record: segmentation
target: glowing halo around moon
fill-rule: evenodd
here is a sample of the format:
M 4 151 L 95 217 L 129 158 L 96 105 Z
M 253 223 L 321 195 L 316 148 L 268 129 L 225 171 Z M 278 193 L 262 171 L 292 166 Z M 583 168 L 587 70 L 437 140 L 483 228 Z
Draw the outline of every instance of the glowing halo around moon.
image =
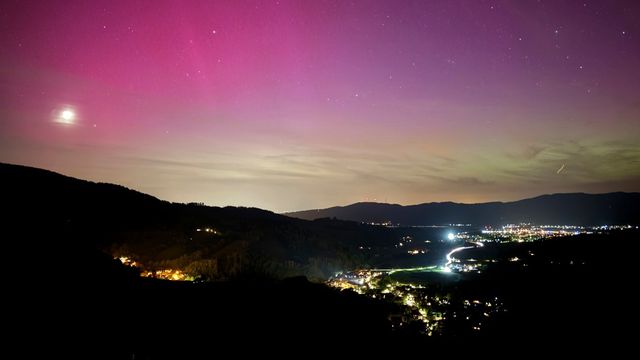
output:
M 73 125 L 76 123 L 77 117 L 76 111 L 71 107 L 66 106 L 60 109 L 55 112 L 54 117 L 54 122 L 65 125 Z

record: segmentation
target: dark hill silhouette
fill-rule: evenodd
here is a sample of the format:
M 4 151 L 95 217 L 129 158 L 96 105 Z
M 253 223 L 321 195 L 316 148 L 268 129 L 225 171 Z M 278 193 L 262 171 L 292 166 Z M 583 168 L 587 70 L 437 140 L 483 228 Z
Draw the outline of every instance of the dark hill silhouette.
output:
M 21 341 L 57 343 L 70 348 L 69 341 L 83 343 L 83 348 L 72 350 L 97 358 L 129 359 L 198 358 L 199 353 L 215 354 L 240 341 L 317 342 L 330 335 L 347 338 L 356 334 L 372 339 L 385 339 L 391 336 L 387 320 L 389 311 L 396 308 L 352 293 L 343 293 L 300 277 L 287 277 L 297 274 L 321 276 L 323 267 L 359 260 L 347 253 L 351 246 L 345 238 L 381 234 L 382 241 L 388 233 L 352 222 L 312 222 L 290 218 L 260 209 L 174 204 L 120 186 L 79 180 L 48 171 L 21 166 L 0 164 L 4 264 L 11 272 L 3 289 L 13 315 L 6 325 L 12 329 L 12 336 Z M 176 282 L 140 277 L 137 269 L 125 266 L 109 252 L 123 248 L 149 263 L 177 265 L 216 258 L 220 264 L 213 280 L 227 279 L 234 281 Z M 214 226 L 219 233 L 197 238 L 195 227 Z M 170 348 L 180 352 L 178 357 L 167 353 Z
M 394 204 L 363 202 L 346 206 L 286 213 L 288 216 L 309 220 L 328 217 L 361 222 L 379 222 L 390 221 L 395 224 L 410 225 L 440 225 L 449 224 L 498 225 L 512 223 L 593 225 L 620 224 L 640 224 L 640 213 L 636 210 L 640 201 L 640 193 L 613 192 L 615 193 L 597 194 L 574 193 L 543 195 L 538 197 L 511 202 L 494 202 L 474 204 L 465 204 L 449 202 L 429 203 L 406 206 Z
M 280 277 L 302 275 L 314 278 L 325 278 L 338 270 L 362 265 L 365 260 L 355 248 L 366 240 L 370 244 L 392 242 L 397 236 L 393 231 L 345 221 L 308 221 L 292 218 L 256 208 L 234 207 L 213 207 L 196 204 L 171 203 L 118 185 L 91 182 L 65 176 L 49 171 L 17 165 L 0 164 L 0 177 L 3 181 L 2 200 L 8 222 L 30 232 L 38 232 L 41 236 L 30 236 L 29 243 L 19 243 L 37 250 L 52 245 L 49 239 L 56 236 L 60 239 L 51 250 L 57 252 L 64 248 L 71 252 L 81 247 L 100 249 L 113 255 L 124 255 L 132 257 L 151 267 L 161 268 L 196 269 L 211 279 L 225 279 L 241 276 L 255 275 Z M 204 232 L 209 227 L 213 232 Z M 24 237 L 22 232 L 17 238 Z

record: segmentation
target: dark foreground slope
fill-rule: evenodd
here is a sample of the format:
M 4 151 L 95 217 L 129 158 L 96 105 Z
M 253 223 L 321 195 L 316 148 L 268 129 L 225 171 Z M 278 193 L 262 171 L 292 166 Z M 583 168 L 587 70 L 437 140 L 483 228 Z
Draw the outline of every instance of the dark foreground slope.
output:
M 640 224 L 640 213 L 636 210 L 640 201 L 640 193 L 631 193 L 617 192 L 605 194 L 594 194 L 574 193 L 545 195 L 534 198 L 511 202 L 496 202 L 473 204 L 464 204 L 449 202 L 403 206 L 394 204 L 374 203 L 358 203 L 347 206 L 287 213 L 288 216 L 309 220 L 329 217 L 346 220 L 365 222 L 382 222 L 389 221 L 396 224 L 409 225 L 434 225 L 453 224 L 498 225 L 514 223 L 593 225 L 620 224 Z
M 502 298 L 509 309 L 487 334 L 489 338 L 522 340 L 532 347 L 558 343 L 561 348 L 579 352 L 602 347 L 612 353 L 620 349 L 635 346 L 636 333 L 628 330 L 636 327 L 640 318 L 638 314 L 638 303 L 634 294 L 639 273 L 635 259 L 640 253 L 640 231 L 636 229 L 623 230 L 549 239 L 526 243 L 489 244 L 460 253 L 459 258 L 482 262 L 486 260 L 492 262 L 480 273 L 468 273 L 457 285 L 457 295 L 489 294 Z
M 339 270 L 363 265 L 366 260 L 354 248 L 363 243 L 392 243 L 397 237 L 393 230 L 340 221 L 305 221 L 254 208 L 227 207 L 223 208 L 189 204 L 170 203 L 117 185 L 89 182 L 38 169 L 0 163 L 0 175 L 3 185 L 1 190 L 3 211 L 13 225 L 22 224 L 19 232 L 8 242 L 23 245 L 34 250 L 49 247 L 58 249 L 98 248 L 115 256 L 128 256 L 151 269 L 171 268 L 192 271 L 211 281 L 258 274 L 270 277 L 304 276 L 323 279 Z M 52 240 L 55 235 L 65 233 L 63 237 Z
M 303 344 L 321 343 L 330 337 L 349 338 L 389 339 L 391 335 L 387 319 L 391 306 L 352 294 L 344 293 L 310 281 L 302 276 L 286 278 L 286 274 L 306 274 L 310 257 L 316 256 L 328 263 L 353 262 L 346 239 L 362 237 L 385 239 L 385 235 L 354 223 L 301 221 L 258 209 L 216 208 L 193 205 L 172 204 L 119 186 L 82 181 L 43 170 L 11 165 L 1 165 L 3 219 L 3 262 L 9 275 L 3 288 L 8 312 L 4 323 L 12 338 L 33 348 L 49 352 L 42 344 L 52 343 L 66 354 L 74 354 L 81 358 L 120 358 L 125 359 L 188 358 L 190 353 L 223 354 L 230 350 L 242 352 L 262 349 L 258 344 L 265 343 L 275 348 Z M 169 261 L 173 256 L 214 257 L 233 264 L 218 270 L 221 281 L 175 282 L 140 277 L 136 269 L 125 266 L 108 253 L 114 247 L 131 249 L 146 261 Z M 219 237 L 188 240 L 196 227 L 215 227 Z M 295 262 L 280 273 L 278 264 Z

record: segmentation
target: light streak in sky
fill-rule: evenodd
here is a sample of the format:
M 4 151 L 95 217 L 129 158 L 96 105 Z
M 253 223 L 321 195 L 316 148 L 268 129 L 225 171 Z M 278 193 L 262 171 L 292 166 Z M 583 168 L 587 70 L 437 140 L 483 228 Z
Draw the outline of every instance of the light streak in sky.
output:
M 562 164 L 562 166 L 557 170 L 557 174 L 559 174 L 565 169 L 566 165 L 567 164 Z

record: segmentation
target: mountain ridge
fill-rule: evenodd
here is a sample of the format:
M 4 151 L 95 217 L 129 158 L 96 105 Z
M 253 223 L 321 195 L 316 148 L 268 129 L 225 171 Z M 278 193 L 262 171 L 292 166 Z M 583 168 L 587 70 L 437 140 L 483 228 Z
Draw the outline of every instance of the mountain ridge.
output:
M 288 216 L 310 220 L 327 217 L 360 222 L 381 222 L 390 221 L 395 224 L 408 225 L 439 225 L 455 223 L 470 223 L 476 225 L 490 224 L 495 225 L 511 222 L 556 223 L 579 225 L 595 225 L 631 223 L 636 224 L 640 221 L 640 217 L 632 212 L 634 205 L 640 203 L 640 192 L 618 192 L 594 194 L 581 192 L 544 194 L 529 198 L 513 201 L 496 201 L 480 203 L 434 202 L 406 205 L 371 202 L 359 202 L 350 205 L 283 213 Z
M 409 204 L 405 205 L 396 203 L 390 203 L 371 201 L 360 201 L 345 205 L 338 205 L 325 208 L 318 208 L 294 211 L 281 212 L 281 214 L 290 214 L 302 212 L 321 210 L 325 210 L 337 208 L 343 208 L 356 205 L 386 205 L 396 207 L 413 207 L 425 205 L 445 204 L 464 205 L 473 205 L 496 204 L 506 204 L 528 200 L 532 200 L 547 197 L 569 195 L 599 195 L 622 194 L 640 194 L 640 192 L 636 192 L 614 191 L 615 192 L 599 193 L 576 192 L 543 194 L 532 197 L 517 200 L 505 201 L 492 201 L 471 203 L 451 201 L 440 201 L 426 202 L 414 204 Z

